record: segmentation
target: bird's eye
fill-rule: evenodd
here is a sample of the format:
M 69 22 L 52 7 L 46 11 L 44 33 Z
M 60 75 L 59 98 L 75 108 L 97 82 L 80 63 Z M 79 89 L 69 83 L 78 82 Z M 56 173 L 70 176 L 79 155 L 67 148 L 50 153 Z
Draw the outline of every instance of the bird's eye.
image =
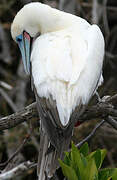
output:
M 22 40 L 23 39 L 17 38 L 17 40 L 18 42 Z
M 23 34 L 19 35 L 16 37 L 16 41 L 19 42 L 23 41 L 22 40 L 22 35 Z

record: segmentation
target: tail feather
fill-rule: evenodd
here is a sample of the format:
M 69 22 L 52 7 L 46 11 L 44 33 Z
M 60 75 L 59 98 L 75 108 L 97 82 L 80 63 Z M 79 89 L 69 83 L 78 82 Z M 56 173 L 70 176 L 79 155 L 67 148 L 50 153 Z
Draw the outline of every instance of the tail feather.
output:
M 67 139 L 61 144 L 60 145 L 61 147 L 58 152 L 55 148 L 52 148 L 52 152 L 51 150 L 48 154 L 48 149 L 50 145 L 50 142 L 47 135 L 43 132 L 45 131 L 41 131 L 40 140 L 40 145 L 39 154 L 37 170 L 38 176 L 38 180 L 45 180 L 51 177 L 52 177 L 56 170 L 59 166 L 58 158 L 63 159 L 64 155 L 64 151 L 69 149 L 68 148 L 70 143 L 71 138 Z
M 47 161 L 46 153 L 48 148 L 49 142 L 49 141 L 46 134 L 42 131 L 40 140 L 40 144 L 39 155 L 38 160 L 37 173 L 39 176 L 39 180 L 45 180 L 45 169 Z

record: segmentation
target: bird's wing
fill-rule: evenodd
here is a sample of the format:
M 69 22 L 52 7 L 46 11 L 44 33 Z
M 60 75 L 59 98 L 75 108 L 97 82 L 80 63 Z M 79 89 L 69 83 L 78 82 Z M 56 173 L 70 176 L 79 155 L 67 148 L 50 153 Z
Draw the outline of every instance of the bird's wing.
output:
M 86 46 L 85 50 L 84 52 L 83 48 L 79 54 L 79 58 L 82 57 L 82 59 L 77 60 L 78 55 L 77 50 L 78 49 L 74 48 L 74 59 L 76 63 L 76 66 L 74 66 L 74 70 L 72 74 L 70 83 L 75 87 L 74 89 L 74 93 L 76 101 L 76 105 L 78 105 L 78 100 L 81 96 L 82 102 L 83 104 L 87 104 L 97 87 L 101 84 L 103 80 L 102 73 L 103 60 L 104 54 L 104 39 L 102 34 L 98 26 L 97 25 L 93 25 L 89 28 L 85 30 L 84 30 L 82 35 Z M 75 43 L 74 44 L 75 39 L 73 42 L 72 48 Z M 76 67 L 80 66 L 80 70 Z
M 63 126 L 68 125 L 71 113 L 75 110 L 76 106 L 78 106 L 82 101 L 82 104 L 87 104 L 90 98 L 93 94 L 98 84 L 101 74 L 103 61 L 104 49 L 104 43 L 103 36 L 100 30 L 97 25 L 93 25 L 87 28 L 78 29 L 78 26 L 75 30 L 71 29 L 53 33 L 49 33 L 41 36 L 34 42 L 31 57 L 32 69 L 32 73 L 34 80 L 34 84 L 36 88 L 39 97 L 44 97 L 48 100 L 51 96 L 57 108 L 60 120 L 60 121 Z

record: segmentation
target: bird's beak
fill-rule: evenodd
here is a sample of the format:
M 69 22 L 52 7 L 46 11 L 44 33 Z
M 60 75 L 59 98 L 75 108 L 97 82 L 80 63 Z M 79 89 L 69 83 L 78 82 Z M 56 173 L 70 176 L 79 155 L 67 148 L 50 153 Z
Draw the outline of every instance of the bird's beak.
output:
M 26 32 L 24 31 L 23 33 L 16 38 L 16 40 L 20 49 L 21 53 L 24 66 L 25 72 L 28 74 L 30 74 L 30 61 L 31 47 L 31 43 L 32 41 L 30 35 Z

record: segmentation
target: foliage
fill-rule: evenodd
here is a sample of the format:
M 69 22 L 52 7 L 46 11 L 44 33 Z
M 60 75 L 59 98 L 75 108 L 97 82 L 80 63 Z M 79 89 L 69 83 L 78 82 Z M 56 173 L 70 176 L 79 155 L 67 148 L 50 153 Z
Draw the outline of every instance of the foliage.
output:
M 59 161 L 61 167 L 64 175 L 69 179 L 67 180 L 116 180 L 117 178 L 117 168 L 107 168 L 101 169 L 102 164 L 106 154 L 106 150 L 104 149 L 97 149 L 96 151 L 89 153 L 89 147 L 87 143 L 85 143 L 78 151 L 78 149 L 72 142 L 72 148 L 70 152 L 65 152 L 65 156 L 64 161 L 60 160 Z

